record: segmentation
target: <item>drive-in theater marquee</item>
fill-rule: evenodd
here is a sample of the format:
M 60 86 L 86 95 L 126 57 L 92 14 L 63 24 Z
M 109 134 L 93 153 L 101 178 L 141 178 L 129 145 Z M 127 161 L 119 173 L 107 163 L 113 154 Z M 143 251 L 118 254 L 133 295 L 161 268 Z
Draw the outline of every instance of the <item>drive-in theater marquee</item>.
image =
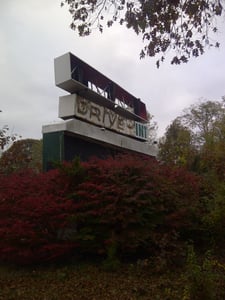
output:
M 59 98 L 59 111 L 58 116 L 65 121 L 56 124 L 46 125 L 42 127 L 43 135 L 43 164 L 45 170 L 51 168 L 52 162 L 57 161 L 71 160 L 78 155 L 83 161 L 92 156 L 104 157 L 124 151 L 130 151 L 152 156 L 155 156 L 155 148 L 147 143 L 148 133 L 148 124 L 146 106 L 141 100 L 136 98 L 111 80 L 72 54 L 68 53 L 56 58 L 54 62 L 55 72 L 55 85 L 70 93 Z

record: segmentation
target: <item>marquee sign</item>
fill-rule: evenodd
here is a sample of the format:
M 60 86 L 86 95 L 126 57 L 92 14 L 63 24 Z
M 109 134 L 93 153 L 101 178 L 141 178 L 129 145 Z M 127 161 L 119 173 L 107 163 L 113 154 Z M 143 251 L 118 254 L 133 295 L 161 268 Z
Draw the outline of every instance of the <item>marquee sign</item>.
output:
M 146 143 L 148 136 L 148 123 L 146 107 L 142 101 L 129 93 L 117 84 L 83 61 L 71 53 L 67 53 L 54 59 L 55 77 L 55 82 L 56 86 L 65 90 L 68 94 L 59 98 L 59 117 L 65 121 L 43 126 L 42 130 L 43 134 L 43 162 L 44 170 L 49 170 L 52 166 L 52 162 L 57 161 L 71 160 L 78 156 L 82 160 L 86 160 L 93 156 L 104 158 L 105 157 L 126 151 L 152 156 L 156 156 L 156 152 L 153 146 Z

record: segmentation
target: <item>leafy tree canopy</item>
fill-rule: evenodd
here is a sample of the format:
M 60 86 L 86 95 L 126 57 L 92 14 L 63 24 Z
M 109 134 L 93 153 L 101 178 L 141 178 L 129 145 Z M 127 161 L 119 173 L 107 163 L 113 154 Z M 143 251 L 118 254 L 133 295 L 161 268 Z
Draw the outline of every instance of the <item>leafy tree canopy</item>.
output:
M 179 117 L 181 123 L 189 127 L 195 134 L 196 139 L 196 143 L 199 147 L 206 142 L 210 136 L 218 136 L 219 139 L 221 135 L 220 131 L 221 131 L 220 127 L 222 127 L 225 119 L 225 97 L 222 97 L 222 101 L 218 101 L 202 100 L 190 106 L 189 108 L 185 109 L 183 115 Z
M 190 170 L 207 175 L 211 180 L 221 182 L 224 184 L 225 174 L 225 161 L 224 157 L 225 147 L 225 97 L 222 97 L 222 101 L 218 101 L 202 100 L 185 109 L 183 114 L 174 120 L 171 125 L 167 129 L 165 135 L 161 140 L 159 146 L 159 159 L 164 162 L 184 166 Z
M 0 174 L 9 174 L 15 172 L 21 171 L 24 169 L 32 169 L 37 172 L 41 171 L 42 167 L 42 141 L 33 139 L 26 139 L 22 140 L 18 140 L 14 141 L 10 148 L 5 151 L 2 155 L 0 159 Z
M 72 17 L 71 28 L 78 31 L 80 36 L 85 36 L 90 34 L 93 28 L 97 28 L 102 32 L 104 27 L 111 27 L 114 23 L 118 23 L 134 30 L 142 39 L 145 44 L 140 53 L 140 58 L 149 57 L 155 57 L 158 53 L 160 56 L 156 63 L 158 68 L 165 57 L 166 52 L 172 49 L 175 54 L 172 58 L 171 63 L 174 64 L 186 63 L 192 57 L 197 57 L 204 53 L 205 49 L 212 46 L 219 47 L 219 42 L 212 40 L 212 34 L 218 31 L 216 20 L 224 14 L 224 0 L 80 0 L 62 0 L 61 5 L 67 4 Z
M 187 127 L 181 124 L 180 119 L 176 118 L 167 129 L 164 137 L 160 140 L 159 147 L 159 159 L 164 162 L 175 164 L 181 166 L 185 166 L 189 169 L 191 167 L 195 153 L 195 148 L 193 144 L 193 136 L 191 130 Z

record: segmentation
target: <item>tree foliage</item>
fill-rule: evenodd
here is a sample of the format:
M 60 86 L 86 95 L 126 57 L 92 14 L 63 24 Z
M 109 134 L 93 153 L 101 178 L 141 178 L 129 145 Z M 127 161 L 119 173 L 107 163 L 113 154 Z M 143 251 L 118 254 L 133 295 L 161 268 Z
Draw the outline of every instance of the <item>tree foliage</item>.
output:
M 184 110 L 184 114 L 179 117 L 180 122 L 187 126 L 194 132 L 195 136 L 195 142 L 199 147 L 203 144 L 208 142 L 212 137 L 221 139 L 222 133 L 220 128 L 223 124 L 225 116 L 225 99 L 222 97 L 222 101 L 218 101 L 202 100 L 192 105 L 188 108 Z
M 38 172 L 42 171 L 42 144 L 41 140 L 27 139 L 22 140 L 14 141 L 10 148 L 4 151 L 0 159 L 0 173 L 7 174 L 24 170 L 25 169 L 32 169 Z
M 136 34 L 140 35 L 145 44 L 140 53 L 141 58 L 148 56 L 152 57 L 161 54 L 157 62 L 157 67 L 165 59 L 165 55 L 168 50 L 172 50 L 176 53 L 172 58 L 171 63 L 174 64 L 186 63 L 191 57 L 197 57 L 205 52 L 206 48 L 212 46 L 219 47 L 219 43 L 212 38 L 213 34 L 218 31 L 216 20 L 224 13 L 224 0 L 150 0 L 85 0 L 81 1 L 75 0 L 62 0 L 61 5 L 67 4 L 72 17 L 71 28 L 78 31 L 79 35 L 84 36 L 89 35 L 93 28 L 97 27 L 102 32 L 105 26 L 111 27 L 114 23 L 118 23 L 134 30 Z
M 181 158 L 185 159 L 185 166 L 189 169 L 207 175 L 215 184 L 217 179 L 221 183 L 225 178 L 225 162 L 224 158 L 225 144 L 225 100 L 223 96 L 222 101 L 217 101 L 203 100 L 190 106 L 189 108 L 185 109 L 183 114 L 174 120 L 172 124 L 168 128 L 164 137 L 161 141 L 160 146 L 159 157 L 165 162 L 179 164 Z
M 224 129 L 225 123 L 225 100 L 223 96 L 222 101 L 212 101 L 208 100 L 202 101 L 190 106 L 179 119 L 184 124 L 192 131 L 193 135 L 194 143 L 198 153 L 198 166 L 197 170 L 201 173 L 208 174 L 216 184 L 216 178 L 220 181 L 225 179 L 225 162 L 223 153 L 225 149 Z
M 184 113 L 174 121 L 168 128 L 164 137 L 159 146 L 159 158 L 164 162 L 174 165 L 180 165 L 180 158 L 186 157 L 184 167 L 199 174 L 205 181 L 204 191 L 205 196 L 202 199 L 201 209 L 206 212 L 199 225 L 199 234 L 204 237 L 203 244 L 206 240 L 210 244 L 214 243 L 217 249 L 224 243 L 225 230 L 224 232 L 225 192 L 224 186 L 225 178 L 225 115 L 224 96 L 221 101 L 211 101 L 207 100 L 198 102 L 186 109 Z M 188 142 L 190 137 L 192 151 L 190 151 L 190 143 L 184 143 L 185 135 Z M 184 153 L 190 153 L 191 155 L 184 155 Z
M 189 128 L 181 124 L 180 120 L 177 117 L 167 129 L 165 135 L 161 140 L 159 144 L 159 159 L 164 162 L 181 166 L 184 166 L 190 169 L 193 162 L 194 157 L 196 153 L 194 144 L 193 143 L 193 134 Z

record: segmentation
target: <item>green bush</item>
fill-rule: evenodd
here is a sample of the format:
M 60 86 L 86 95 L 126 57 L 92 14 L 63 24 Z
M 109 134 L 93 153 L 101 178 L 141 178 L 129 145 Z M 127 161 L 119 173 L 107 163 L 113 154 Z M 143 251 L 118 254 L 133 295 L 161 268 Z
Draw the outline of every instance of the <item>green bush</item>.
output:
M 211 201 L 211 207 L 208 212 L 204 217 L 203 219 L 203 223 L 205 227 L 205 231 L 209 233 L 210 235 L 211 242 L 217 250 L 224 246 L 225 242 L 225 185 L 223 184 L 222 184 L 218 186 L 216 191 L 215 191 L 213 199 Z
M 189 245 L 188 248 L 186 268 L 186 274 L 185 272 L 186 281 L 186 285 L 184 289 L 183 300 L 197 300 L 201 299 L 208 300 L 220 300 L 224 299 L 225 293 L 225 267 L 217 262 L 218 261 L 213 258 L 209 251 L 204 255 L 198 259 L 196 254 L 192 245 Z

